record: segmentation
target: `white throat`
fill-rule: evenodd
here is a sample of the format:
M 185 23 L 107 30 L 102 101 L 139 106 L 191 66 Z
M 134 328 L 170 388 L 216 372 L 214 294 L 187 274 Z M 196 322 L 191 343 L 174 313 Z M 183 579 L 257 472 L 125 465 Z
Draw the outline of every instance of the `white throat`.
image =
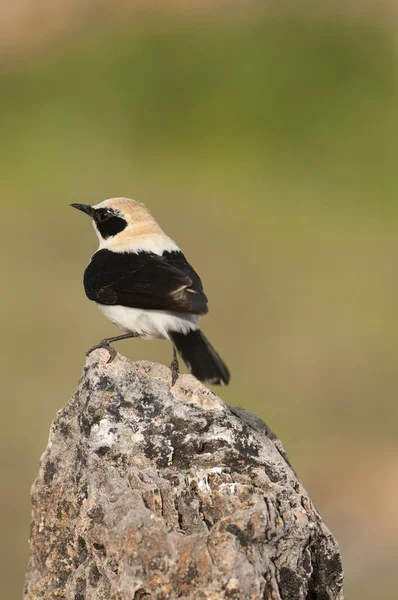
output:
M 175 242 L 162 232 L 151 233 L 138 235 L 133 234 L 129 235 L 128 229 L 123 231 L 121 236 L 120 234 L 104 239 L 100 234 L 94 222 L 93 224 L 99 240 L 99 250 L 106 249 L 119 253 L 126 252 L 136 253 L 141 252 L 151 252 L 160 256 L 165 252 L 180 251 L 179 247 L 175 243 Z

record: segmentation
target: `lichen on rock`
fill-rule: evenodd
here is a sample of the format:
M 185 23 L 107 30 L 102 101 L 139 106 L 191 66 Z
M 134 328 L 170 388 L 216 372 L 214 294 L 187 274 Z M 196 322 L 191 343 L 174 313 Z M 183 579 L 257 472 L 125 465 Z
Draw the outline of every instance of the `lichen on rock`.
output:
M 289 463 L 281 442 L 257 415 L 227 405 L 193 377 L 183 374 L 171 388 L 169 368 L 147 362 L 133 363 L 119 355 L 109 364 L 106 350 L 96 350 L 89 355 L 75 395 L 57 415 L 51 428 L 49 443 L 41 460 L 40 471 L 32 490 L 33 519 L 30 542 L 31 554 L 26 578 L 25 599 L 114 600 L 206 600 L 343 600 L 341 559 L 337 545 Z

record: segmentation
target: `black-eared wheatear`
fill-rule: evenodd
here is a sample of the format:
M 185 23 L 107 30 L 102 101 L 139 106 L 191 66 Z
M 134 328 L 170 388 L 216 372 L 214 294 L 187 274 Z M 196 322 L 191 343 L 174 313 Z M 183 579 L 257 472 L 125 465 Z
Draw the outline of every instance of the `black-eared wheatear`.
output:
M 201 381 L 216 384 L 229 384 L 230 374 L 226 366 L 199 328 L 199 318 L 208 312 L 207 300 L 199 277 L 175 242 L 165 234 L 149 211 L 143 204 L 129 198 L 112 198 L 95 205 L 75 204 L 70 205 L 91 216 L 100 243 L 98 251 L 94 254 L 84 274 L 84 286 L 87 297 L 96 303 L 103 314 L 127 334 L 102 340 L 96 347 L 106 347 L 112 360 L 116 354 L 110 344 L 115 341 L 132 337 L 170 340 L 173 345 L 174 358 L 171 364 L 173 385 L 178 377 L 177 350 L 193 375 Z

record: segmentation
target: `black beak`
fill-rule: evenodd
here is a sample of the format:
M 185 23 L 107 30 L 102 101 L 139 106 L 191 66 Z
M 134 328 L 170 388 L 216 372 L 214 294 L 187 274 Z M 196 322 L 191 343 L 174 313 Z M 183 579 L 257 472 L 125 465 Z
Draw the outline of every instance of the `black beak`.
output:
M 75 203 L 69 205 L 89 215 L 90 216 L 92 216 L 93 212 L 93 210 L 91 206 L 90 205 Z

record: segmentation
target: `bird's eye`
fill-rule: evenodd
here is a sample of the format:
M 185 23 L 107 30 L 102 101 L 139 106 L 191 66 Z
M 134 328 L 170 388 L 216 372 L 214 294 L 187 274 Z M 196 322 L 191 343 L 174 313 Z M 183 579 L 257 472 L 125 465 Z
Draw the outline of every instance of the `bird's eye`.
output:
M 95 216 L 95 220 L 99 223 L 104 223 L 112 217 L 112 215 L 109 211 L 103 210 L 97 210 Z

